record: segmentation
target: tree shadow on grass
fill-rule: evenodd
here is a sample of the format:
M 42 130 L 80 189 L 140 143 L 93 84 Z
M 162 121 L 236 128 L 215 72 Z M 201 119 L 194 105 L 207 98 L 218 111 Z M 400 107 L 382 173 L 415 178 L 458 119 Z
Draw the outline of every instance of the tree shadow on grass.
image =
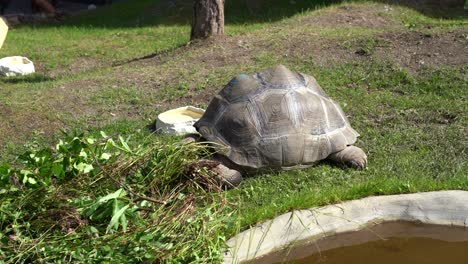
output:
M 133 27 L 146 26 L 169 25 L 190 25 L 192 14 L 193 0 L 162 0 L 158 1 L 150 0 L 142 0 L 138 1 L 125 1 L 101 8 L 93 12 L 88 12 L 76 17 L 73 17 L 63 22 L 63 25 L 76 26 L 109 27 Z M 293 15 L 309 9 L 321 8 L 342 1 L 340 0 L 296 0 L 294 4 L 290 4 L 290 0 L 231 0 L 225 2 L 225 24 L 235 24 L 258 23 L 276 21 Z
M 193 0 L 147 0 L 133 1 L 127 0 L 103 7 L 91 12 L 86 12 L 78 16 L 71 17 L 62 22 L 43 25 L 44 26 L 102 27 L 107 28 L 114 28 L 137 27 L 165 25 L 190 25 L 192 14 Z M 342 0 L 231 0 L 225 2 L 225 24 L 242 24 L 271 22 L 280 20 L 308 10 L 320 9 L 335 4 L 345 2 Z M 430 17 L 444 19 L 467 19 L 467 14 L 463 7 L 465 1 L 459 0 L 370 0 L 376 3 L 383 3 L 407 6 Z
M 462 20 L 468 18 L 467 14 L 467 10 L 464 10 L 464 0 L 371 0 L 374 2 L 379 3 L 384 3 L 397 5 L 404 6 L 411 8 L 417 11 L 426 16 L 439 19 L 451 19 Z
M 179 50 L 182 48 L 187 47 L 187 44 L 183 44 L 181 45 L 177 45 L 171 48 L 162 50 L 157 52 L 153 53 L 143 56 L 135 58 L 117 61 L 116 61 L 112 63 L 112 67 L 115 67 L 120 66 L 134 62 L 150 59 L 155 59 L 160 60 L 160 59 L 168 56 L 174 52 L 174 51 Z
M 0 83 L 12 84 L 23 83 L 36 83 L 45 82 L 53 80 L 53 78 L 47 76 L 39 73 L 35 73 L 29 75 L 21 76 L 1 77 L 0 75 Z

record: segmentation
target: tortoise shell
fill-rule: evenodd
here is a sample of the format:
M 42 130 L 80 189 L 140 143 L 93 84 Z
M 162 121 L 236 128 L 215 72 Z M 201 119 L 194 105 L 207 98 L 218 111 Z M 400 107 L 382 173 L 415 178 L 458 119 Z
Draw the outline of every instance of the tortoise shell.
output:
M 353 144 L 359 135 L 350 125 L 347 118 L 338 104 L 328 97 L 312 76 L 292 72 L 282 65 L 251 75 L 241 74 L 230 81 L 211 101 L 204 115 L 194 125 L 198 132 L 207 140 L 215 143 L 217 152 L 239 166 L 254 169 L 267 168 L 285 169 L 310 166 L 333 153 L 343 150 L 347 146 Z

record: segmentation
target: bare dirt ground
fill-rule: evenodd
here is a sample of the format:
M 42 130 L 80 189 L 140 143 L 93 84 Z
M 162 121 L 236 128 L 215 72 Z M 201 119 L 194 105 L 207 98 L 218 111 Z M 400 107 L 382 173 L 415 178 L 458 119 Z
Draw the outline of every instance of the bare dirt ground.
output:
M 377 38 L 382 45 L 376 47 L 376 56 L 388 59 L 393 60 L 402 67 L 407 68 L 414 72 L 425 66 L 433 67 L 448 66 L 459 66 L 468 63 L 468 42 L 467 38 L 468 34 L 468 30 L 453 30 L 453 31 L 433 33 L 421 31 L 416 31 L 400 32 L 389 34 L 383 34 Z
M 312 16 L 301 20 L 304 25 L 325 27 L 348 26 L 355 26 L 369 28 L 385 28 L 401 26 L 401 23 L 385 15 L 396 13 L 396 12 L 390 5 L 368 5 L 364 6 L 348 5 L 344 5 L 331 10 L 328 10 L 317 16 Z

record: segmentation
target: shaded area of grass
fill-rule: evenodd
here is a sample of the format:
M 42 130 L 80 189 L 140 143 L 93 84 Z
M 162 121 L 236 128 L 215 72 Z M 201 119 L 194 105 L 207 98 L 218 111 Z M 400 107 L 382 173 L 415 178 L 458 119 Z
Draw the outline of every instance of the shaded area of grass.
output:
M 48 81 L 52 81 L 54 79 L 52 78 L 39 73 L 35 73 L 30 75 L 22 76 L 18 76 L 6 78 L 0 78 L 0 83 L 10 84 L 27 83 L 36 83 Z
M 27 25 L 11 31 L 0 53 L 1 57 L 14 54 L 19 54 L 30 58 L 39 65 L 39 70 L 56 75 L 69 74 L 73 75 L 86 69 L 94 69 L 111 64 L 116 61 L 123 61 L 142 57 L 181 46 L 189 41 L 192 0 L 176 1 L 174 5 L 166 1 L 142 0 L 140 1 L 124 1 L 75 17 L 66 20 L 61 24 Z M 260 30 L 270 23 L 343 2 L 317 0 L 311 1 L 299 0 L 292 4 L 288 1 L 277 0 L 253 1 L 238 0 L 226 2 L 226 34 L 240 34 L 256 30 Z M 451 8 L 447 5 L 443 8 L 415 4 L 408 8 L 403 8 L 401 14 L 401 23 L 413 26 L 429 25 L 433 27 L 446 26 L 461 26 L 466 25 L 466 15 L 458 13 L 462 8 Z M 412 8 L 423 7 L 428 10 L 445 14 L 440 18 L 449 19 L 446 21 L 424 16 Z M 407 1 L 390 1 L 404 6 Z M 399 5 L 391 5 L 398 9 Z M 74 68 L 69 66 L 75 64 Z
M 461 4 L 454 1 L 448 2 L 443 4 L 436 0 L 428 0 L 424 1 L 410 0 L 405 1 L 393 0 L 357 1 L 329 0 L 297 0 L 293 1 L 273 0 L 234 0 L 225 2 L 225 17 L 227 25 L 241 24 L 242 25 L 262 23 L 269 23 L 284 19 L 307 11 L 319 9 L 332 5 L 351 2 L 384 3 L 408 7 L 429 17 L 448 19 L 463 19 L 466 14 L 463 11 Z M 105 28 L 118 27 L 134 27 L 166 25 L 190 25 L 193 5 L 193 1 L 189 0 L 168 1 L 162 0 L 141 0 L 135 1 L 130 4 L 124 2 L 116 3 L 111 6 L 99 9 L 95 12 L 90 13 L 65 21 L 64 26 L 107 27 Z

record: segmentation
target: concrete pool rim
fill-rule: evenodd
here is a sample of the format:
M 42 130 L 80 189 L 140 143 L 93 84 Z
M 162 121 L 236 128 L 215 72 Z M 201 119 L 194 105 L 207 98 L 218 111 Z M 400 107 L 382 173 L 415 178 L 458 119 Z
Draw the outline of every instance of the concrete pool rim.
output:
M 468 227 L 468 191 L 453 190 L 449 191 L 442 191 L 370 197 L 327 206 L 289 212 L 267 221 L 240 233 L 227 241 L 229 249 L 224 256 L 223 263 L 238 263 L 260 257 L 285 248 L 301 241 L 309 241 L 331 235 L 361 230 L 367 226 L 385 222 L 400 221 L 416 222 L 427 224 L 451 226 Z

